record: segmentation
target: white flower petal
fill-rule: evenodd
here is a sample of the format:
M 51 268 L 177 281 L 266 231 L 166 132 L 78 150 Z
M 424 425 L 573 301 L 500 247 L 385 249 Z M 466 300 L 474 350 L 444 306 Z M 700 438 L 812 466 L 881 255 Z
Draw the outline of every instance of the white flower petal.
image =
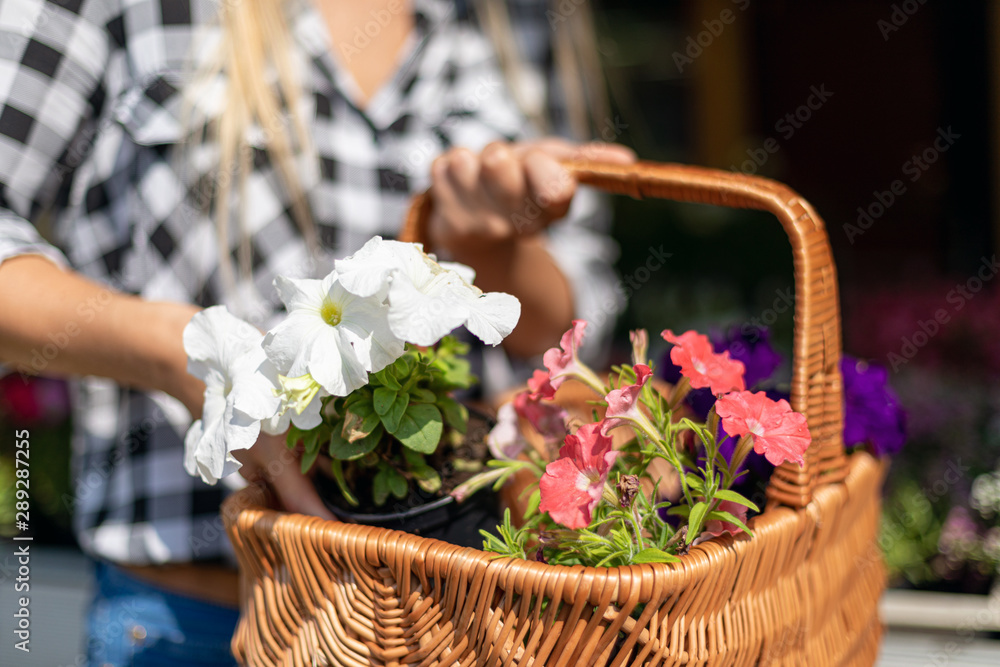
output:
M 443 261 L 437 263 L 444 269 L 456 273 L 460 276 L 462 280 L 470 285 L 474 283 L 476 275 L 476 271 L 472 267 L 456 262 L 447 262 Z
M 285 319 L 265 335 L 263 345 L 267 358 L 272 362 L 279 373 L 291 377 L 303 375 L 308 372 L 308 358 L 312 341 L 327 333 L 332 328 L 316 315 L 299 310 L 290 313 Z
M 485 343 L 494 346 L 500 343 L 515 327 L 520 317 L 521 307 L 519 300 L 514 296 L 500 292 L 492 292 L 468 299 L 466 304 L 469 310 L 469 317 L 465 324 L 468 330 Z
M 323 281 L 314 279 L 295 279 L 282 276 L 278 276 L 274 281 L 274 285 L 282 301 L 289 312 L 297 310 L 318 310 L 322 304 L 326 291 Z
M 355 350 L 343 333 L 332 327 L 324 334 L 322 340 L 327 342 L 314 342 L 309 351 L 308 368 L 313 377 L 326 391 L 335 396 L 344 396 L 366 384 L 368 380 L 367 370 Z
M 388 284 L 391 273 L 402 268 L 404 263 L 400 254 L 403 250 L 398 246 L 409 245 L 385 241 L 379 236 L 375 236 L 353 255 L 343 259 L 336 260 L 334 264 L 340 283 L 351 293 L 361 297 L 384 296 L 384 291 Z
M 319 426 L 322 422 L 321 410 L 322 408 L 322 402 L 318 395 L 306 408 L 301 414 L 296 413 L 293 411 L 287 411 L 291 416 L 292 423 L 298 428 L 302 430 L 310 430 Z
M 450 332 L 465 323 L 469 316 L 469 311 L 463 302 L 446 289 L 442 295 L 428 295 L 410 283 L 402 281 L 394 281 L 390 287 L 389 298 L 390 305 L 388 318 L 389 326 L 394 334 L 405 341 L 419 345 L 433 345 Z
M 500 407 L 497 414 L 497 422 L 488 435 L 487 440 L 488 449 L 494 458 L 500 460 L 515 460 L 528 444 L 521 433 L 518 416 L 512 402 L 508 402 Z
M 255 378 L 255 373 L 264 359 L 260 345 L 263 337 L 257 329 L 233 316 L 224 307 L 218 306 L 198 312 L 184 330 L 184 344 L 189 356 L 188 370 L 206 383 L 202 419 L 194 423 L 185 436 L 185 470 L 211 484 L 239 469 L 240 464 L 232 455 L 233 450 L 250 448 L 257 440 L 260 430 L 260 418 L 255 415 L 278 407 L 272 400 L 268 406 L 266 380 Z
M 269 419 L 279 411 L 280 400 L 274 391 L 279 387 L 276 368 L 266 357 L 262 348 L 258 347 L 248 351 L 247 368 L 253 368 L 252 372 L 243 370 L 234 375 L 232 391 L 230 397 L 235 410 L 259 420 Z
M 185 328 L 183 334 L 184 347 L 189 358 L 198 361 L 205 361 L 219 358 L 219 352 L 228 348 L 244 349 L 259 342 L 260 332 L 250 324 L 230 314 L 225 306 L 216 306 L 197 312 Z

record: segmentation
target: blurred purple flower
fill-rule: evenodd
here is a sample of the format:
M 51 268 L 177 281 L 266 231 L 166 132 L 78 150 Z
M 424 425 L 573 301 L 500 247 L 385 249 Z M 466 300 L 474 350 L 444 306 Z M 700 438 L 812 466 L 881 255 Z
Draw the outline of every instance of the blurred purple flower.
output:
M 723 334 L 716 332 L 710 337 L 715 351 L 720 353 L 728 349 L 731 358 L 743 362 L 745 369 L 744 379 L 748 389 L 752 389 L 760 382 L 769 379 L 782 362 L 782 356 L 770 345 L 770 331 L 766 328 L 747 325 L 741 327 L 733 325 Z
M 845 410 L 844 441 L 846 446 L 870 444 L 877 456 L 897 453 L 905 443 L 906 427 L 906 414 L 897 396 L 888 385 L 888 371 L 883 367 L 845 355 L 841 361 L 841 372 L 843 377 Z
M 939 539 L 939 551 L 953 562 L 963 562 L 975 548 L 980 540 L 979 529 L 969 510 L 961 506 L 955 506 L 950 511 L 943 525 Z
M 6 414 L 16 423 L 31 424 L 44 423 L 48 425 L 58 425 L 67 418 L 70 410 L 67 384 L 61 380 L 43 377 L 31 377 L 12 373 L 0 379 L 0 414 Z

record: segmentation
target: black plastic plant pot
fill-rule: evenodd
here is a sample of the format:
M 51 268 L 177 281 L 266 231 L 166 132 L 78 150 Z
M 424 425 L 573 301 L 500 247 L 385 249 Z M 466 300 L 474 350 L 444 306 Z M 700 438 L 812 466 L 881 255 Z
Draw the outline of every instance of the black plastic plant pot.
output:
M 340 492 L 335 483 L 322 475 L 315 475 L 314 483 L 320 496 L 330 511 L 342 521 L 398 530 L 467 547 L 482 548 L 483 538 L 479 531 L 486 530 L 495 533 L 499 522 L 499 495 L 489 487 L 478 491 L 459 503 L 451 496 L 432 498 L 413 492 L 408 499 L 387 504 L 384 513 L 355 513 L 334 503 L 332 499 L 340 496 Z

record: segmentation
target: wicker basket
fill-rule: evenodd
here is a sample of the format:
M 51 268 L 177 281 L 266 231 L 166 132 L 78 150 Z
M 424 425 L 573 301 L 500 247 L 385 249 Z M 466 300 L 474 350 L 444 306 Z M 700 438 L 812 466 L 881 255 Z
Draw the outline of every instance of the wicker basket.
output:
M 785 464 L 772 475 L 767 509 L 751 523 L 756 536 L 724 537 L 696 546 L 678 563 L 595 569 L 492 558 L 490 554 L 390 530 L 332 522 L 270 510 L 266 493 L 253 486 L 231 497 L 224 506 L 224 519 L 241 564 L 242 616 L 231 646 L 238 660 L 249 665 L 463 665 L 872 665 L 883 633 L 876 606 L 885 584 L 885 572 L 876 542 L 884 466 L 865 452 L 845 456 L 842 443 L 841 379 L 838 370 L 841 348 L 836 275 L 823 223 L 809 205 L 787 187 L 764 179 L 684 166 L 643 163 L 632 166 L 569 164 L 580 181 L 612 192 L 770 211 L 780 220 L 792 243 L 796 284 L 792 406 L 806 415 L 814 439 L 803 467 Z M 425 196 L 415 202 L 403 237 L 419 239 L 431 205 Z

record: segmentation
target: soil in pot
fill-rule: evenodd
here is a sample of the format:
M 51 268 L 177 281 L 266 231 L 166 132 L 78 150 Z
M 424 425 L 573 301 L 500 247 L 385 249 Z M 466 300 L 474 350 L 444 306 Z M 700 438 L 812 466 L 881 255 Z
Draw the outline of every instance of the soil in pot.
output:
M 480 530 L 496 532 L 500 510 L 499 495 L 489 488 L 483 489 L 468 497 L 460 504 L 448 493 L 475 474 L 468 466 L 456 465 L 455 461 L 484 462 L 489 458 L 486 438 L 494 422 L 487 414 L 471 408 L 466 436 L 459 445 L 442 444 L 436 453 L 427 457 L 427 463 L 438 471 L 442 479 L 442 489 L 436 493 L 427 493 L 412 483 L 408 498 L 402 499 L 391 497 L 383 506 L 375 506 L 372 498 L 370 477 L 355 477 L 348 480 L 351 489 L 360 502 L 359 506 L 351 506 L 343 497 L 335 481 L 325 474 L 313 475 L 314 485 L 327 506 L 341 520 L 403 531 L 452 543 L 481 549 L 483 541 Z M 328 469 L 328 465 L 318 462 L 321 470 Z

